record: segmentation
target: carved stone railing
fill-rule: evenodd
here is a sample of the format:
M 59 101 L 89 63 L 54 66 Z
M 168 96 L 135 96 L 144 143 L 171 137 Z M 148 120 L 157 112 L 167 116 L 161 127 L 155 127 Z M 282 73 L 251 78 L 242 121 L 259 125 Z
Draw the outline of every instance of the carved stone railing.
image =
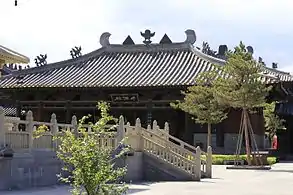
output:
M 195 147 L 169 134 L 169 126 L 166 122 L 163 129 L 160 128 L 154 120 L 151 128 L 150 124 L 146 129 L 141 126 L 140 119 L 136 119 L 136 123 L 133 127 L 128 123 L 125 125 L 122 115 L 119 119 L 119 123 L 113 136 L 100 135 L 97 141 L 100 143 L 101 147 L 106 147 L 115 148 L 122 139 L 126 138 L 125 142 L 136 152 L 145 152 L 148 154 L 160 159 L 189 174 L 196 180 L 200 180 L 202 173 L 205 177 L 212 178 L 212 148 L 208 146 L 208 152 L 203 152 L 199 147 Z M 57 135 L 63 132 L 62 130 L 68 130 L 79 134 L 79 128 L 76 116 L 72 117 L 71 124 L 65 124 L 57 123 L 56 115 L 52 113 L 50 122 L 44 122 L 34 121 L 32 112 L 28 111 L 25 121 L 18 118 L 12 117 L 5 117 L 4 112 L 2 107 L 0 107 L 0 144 L 6 145 L 15 151 L 19 151 L 35 149 L 41 149 L 56 150 L 59 144 L 57 139 L 53 139 L 55 135 Z M 40 125 L 44 125 L 49 129 L 37 138 L 33 138 L 33 133 Z M 92 132 L 92 125 L 81 125 L 85 130 L 90 133 Z
M 199 147 L 195 147 L 169 134 L 169 124 L 165 122 L 164 129 L 160 129 L 155 120 L 152 126 L 148 125 L 147 129 L 141 127 L 140 119 L 137 119 L 135 126 L 131 126 L 128 122 L 125 126 L 126 137 L 131 138 L 128 143 L 137 151 L 142 151 L 147 152 L 153 155 L 156 154 L 156 158 L 157 157 L 170 163 L 187 172 L 191 173 L 193 177 L 200 177 L 202 172 L 206 178 L 212 178 L 212 148 L 209 146 L 207 152 L 202 151 Z M 197 172 L 189 170 L 192 166 L 196 166 Z
M 21 120 L 15 117 L 8 117 L 4 116 L 4 112 L 2 112 L 0 107 L 0 123 L 1 127 L 0 132 L 0 144 L 5 145 L 11 148 L 16 151 L 24 150 L 39 149 L 47 149 L 56 150 L 58 146 L 58 139 L 52 139 L 58 134 L 62 133 L 62 130 L 78 131 L 78 126 L 77 119 L 74 115 L 72 118 L 71 124 L 67 124 L 57 123 L 56 115 L 52 113 L 50 122 L 41 122 L 33 120 L 33 113 L 30 111 L 27 113 L 26 120 Z M 111 137 L 104 135 L 100 135 L 98 141 L 101 146 L 115 147 L 117 143 L 116 141 L 116 137 Z M 48 131 L 44 132 L 37 138 L 33 138 L 33 133 L 41 124 L 47 127 Z M 92 132 L 91 125 L 84 125 L 81 127 L 86 128 L 87 132 Z

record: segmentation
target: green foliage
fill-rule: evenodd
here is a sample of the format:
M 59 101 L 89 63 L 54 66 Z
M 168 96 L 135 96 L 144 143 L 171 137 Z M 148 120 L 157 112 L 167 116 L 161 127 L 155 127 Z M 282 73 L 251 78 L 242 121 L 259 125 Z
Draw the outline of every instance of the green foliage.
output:
M 177 103 L 171 103 L 172 108 L 178 108 L 192 115 L 196 122 L 202 124 L 217 124 L 223 120 L 228 116 L 225 112 L 225 107 L 219 105 L 214 96 L 214 88 L 211 87 L 205 84 L 205 80 L 209 78 L 207 74 L 202 74 L 195 79 L 196 85 L 189 87 L 187 91 L 181 93 L 185 96 L 183 101 L 177 101 Z
M 212 155 L 212 164 L 215 165 L 224 165 L 224 161 L 233 161 L 237 158 L 236 157 L 235 155 Z M 267 160 L 269 165 L 275 164 L 276 162 L 276 157 L 268 157 Z M 245 155 L 241 155 L 236 159 L 243 160 L 247 160 L 247 156 Z M 201 157 L 204 161 L 206 156 L 205 155 Z
M 33 131 L 33 138 L 36 139 L 41 138 L 39 137 L 43 136 L 44 133 L 48 131 L 48 127 L 44 125 L 39 126 L 36 130 Z
M 119 168 L 113 166 L 115 165 L 114 160 L 123 156 L 127 150 L 123 150 L 113 158 L 113 148 L 102 145 L 98 140 L 102 137 L 112 136 L 113 134 L 110 130 L 116 127 L 116 125 L 111 125 L 109 129 L 109 123 L 114 121 L 116 123 L 118 120 L 108 114 L 109 106 L 108 104 L 102 102 L 97 105 L 101 112 L 101 118 L 94 124 L 89 124 L 93 133 L 88 133 L 84 127 L 84 121 L 89 117 L 85 116 L 79 121 L 78 132 L 64 131 L 53 139 L 57 140 L 60 143 L 57 151 L 57 155 L 64 163 L 63 170 L 70 173 L 71 176 L 59 175 L 60 179 L 65 182 L 70 183 L 73 188 L 72 193 L 74 195 L 78 195 L 82 194 L 87 195 L 118 195 L 125 193 L 128 187 L 124 183 L 119 182 L 126 173 L 126 167 Z
M 275 102 L 271 102 L 273 103 L 266 103 L 264 107 L 264 111 L 265 127 L 268 133 L 270 138 L 272 139 L 272 138 L 276 133 L 277 131 L 281 129 L 285 129 L 285 128 L 284 124 L 285 120 L 280 118 L 279 116 L 275 114 Z
M 239 46 L 235 47 L 234 51 L 232 53 L 231 51 L 227 53 L 228 59 L 224 66 L 217 66 L 218 68 L 217 72 L 221 72 L 224 76 L 219 77 L 215 80 L 214 85 L 215 89 L 215 96 L 217 100 L 220 104 L 235 108 L 240 108 L 249 110 L 256 107 L 262 107 L 265 102 L 266 97 L 271 88 L 266 86 L 266 85 L 262 80 L 262 75 L 263 65 L 254 60 L 251 54 L 247 50 L 244 44 L 240 42 Z

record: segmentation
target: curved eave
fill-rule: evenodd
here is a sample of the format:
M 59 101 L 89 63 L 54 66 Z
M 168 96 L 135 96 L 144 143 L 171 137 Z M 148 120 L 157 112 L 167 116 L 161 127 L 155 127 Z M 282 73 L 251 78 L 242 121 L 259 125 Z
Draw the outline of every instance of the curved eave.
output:
M 0 60 L 4 61 L 4 63 L 13 63 L 28 64 L 30 61 L 31 60 L 27 57 L 17 52 L 5 47 L 1 45 L 0 46 Z
M 107 90 L 111 90 L 119 88 L 119 90 L 125 90 L 142 89 L 140 90 L 147 89 L 156 89 L 154 88 L 161 89 L 186 89 L 184 88 L 194 85 L 191 83 L 187 83 L 189 84 L 171 85 L 157 85 L 137 86 L 60 86 L 62 85 L 45 87 L 37 86 L 29 86 L 21 87 L 23 86 L 17 87 L 5 87 L 0 89 L 5 90 L 17 90 L 21 89 L 38 90 L 54 89 L 67 90 L 77 90 L 94 89 Z
M 183 86 L 188 86 L 194 84 L 194 77 L 202 72 L 212 70 L 217 68 L 212 64 L 224 65 L 227 61 L 204 54 L 189 43 L 173 43 L 171 44 L 132 45 L 109 45 L 77 58 L 22 70 L 14 71 L 10 74 L 2 77 L 2 89 L 7 88 L 21 89 L 36 88 L 130 88 L 174 87 Z M 279 78 L 282 81 L 293 80 L 290 76 L 280 73 L 274 75 L 275 71 L 271 70 L 267 73 L 262 75 L 262 80 L 266 83 L 271 83 L 278 82 Z
M 198 56 L 203 59 L 208 61 L 213 64 L 224 65 L 225 65 L 226 61 L 222 59 L 217 58 L 206 54 L 202 52 L 199 49 L 192 47 L 189 48 Z

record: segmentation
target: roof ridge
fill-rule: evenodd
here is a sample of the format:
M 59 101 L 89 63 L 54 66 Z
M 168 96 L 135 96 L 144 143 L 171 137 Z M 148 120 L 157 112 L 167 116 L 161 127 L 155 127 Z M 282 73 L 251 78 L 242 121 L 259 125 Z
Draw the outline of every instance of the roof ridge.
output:
M 182 42 L 178 43 L 163 44 L 155 43 L 148 45 L 142 44 L 130 45 L 112 44 L 106 47 L 102 47 L 98 49 L 74 59 L 69 59 L 57 62 L 47 64 L 43 66 L 33 67 L 26 69 L 12 71 L 11 74 L 3 76 L 2 78 L 6 77 L 6 78 L 15 76 L 20 75 L 35 73 L 45 71 L 51 69 L 61 68 L 67 66 L 73 65 L 77 63 L 82 63 L 80 62 L 85 61 L 92 57 L 99 55 L 100 55 L 104 52 L 151 52 L 177 50 L 190 49 L 192 48 L 190 43 Z
M 101 54 L 106 50 L 104 49 L 106 48 L 102 47 L 98 49 L 74 59 L 69 59 L 57 62 L 47 64 L 43 66 L 37 66 L 26 69 L 18 70 L 13 71 L 11 74 L 3 76 L 2 78 L 7 77 L 20 75 L 33 73 L 45 71 L 49 69 L 61 68 L 65 66 L 68 66 L 73 65 L 80 62 L 85 61 L 94 56 Z
M 217 64 L 224 65 L 226 62 L 227 61 L 216 57 L 214 57 L 204 53 L 195 47 L 193 46 L 190 48 L 195 54 L 196 55 L 204 59 L 205 60 L 206 60 L 213 64 Z
M 275 72 L 286 74 L 292 76 L 290 73 L 291 72 L 288 72 L 284 71 L 269 67 L 265 66 L 264 67 L 264 68 L 270 71 Z
M 142 51 L 146 52 L 160 50 L 160 51 L 169 50 L 173 50 L 189 49 L 191 44 L 190 43 L 182 42 L 177 42 L 175 43 L 166 43 L 168 44 L 152 43 L 147 45 L 143 44 L 127 45 L 116 44 L 112 44 L 106 47 L 106 51 L 113 52 L 142 52 Z

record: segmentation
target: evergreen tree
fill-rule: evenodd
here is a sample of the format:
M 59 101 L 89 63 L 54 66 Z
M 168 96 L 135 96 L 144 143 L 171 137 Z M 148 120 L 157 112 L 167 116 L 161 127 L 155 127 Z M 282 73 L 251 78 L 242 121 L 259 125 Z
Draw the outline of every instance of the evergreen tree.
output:
M 211 145 L 211 128 L 212 124 L 218 124 L 228 116 L 225 112 L 225 107 L 219 105 L 213 95 L 215 89 L 210 87 L 211 75 L 207 73 L 198 76 L 195 80 L 196 85 L 188 87 L 186 92 L 182 91 L 182 94 L 185 96 L 183 101 L 170 104 L 174 108 L 178 108 L 192 115 L 196 123 L 203 124 L 207 124 L 208 127 L 207 132 L 208 132 L 207 139 L 207 147 Z
M 247 157 L 248 163 L 251 164 L 250 157 L 251 152 L 249 140 L 249 131 L 253 131 L 251 125 L 249 118 L 249 111 L 252 111 L 253 108 L 261 107 L 264 105 L 266 96 L 272 87 L 267 87 L 263 79 L 264 75 L 262 74 L 263 68 L 263 64 L 257 62 L 247 50 L 244 44 L 240 42 L 239 46 L 235 47 L 233 51 L 229 51 L 227 54 L 228 59 L 224 66 L 218 66 L 218 72 L 220 72 L 222 76 L 218 76 L 214 83 L 214 95 L 217 100 L 219 104 L 227 106 L 238 109 L 242 109 L 242 115 L 241 120 L 240 131 L 243 127 L 245 136 Z
M 279 116 L 275 114 L 275 102 L 271 102 L 273 103 L 266 103 L 264 107 L 264 111 L 265 127 L 270 139 L 271 140 L 278 130 L 285 129 L 285 128 L 284 124 L 285 120 L 280 118 Z

